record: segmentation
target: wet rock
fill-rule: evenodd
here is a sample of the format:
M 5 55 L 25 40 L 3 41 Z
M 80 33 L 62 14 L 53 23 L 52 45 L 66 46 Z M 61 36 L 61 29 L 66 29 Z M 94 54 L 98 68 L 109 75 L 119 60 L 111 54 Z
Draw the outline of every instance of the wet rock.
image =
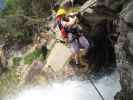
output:
M 121 33 L 120 37 L 118 38 L 122 40 L 120 41 L 123 41 L 123 46 L 125 47 L 125 51 L 127 54 L 128 55 L 131 57 L 133 56 L 133 33 L 132 35 L 133 31 L 133 26 L 132 28 L 133 18 L 132 20 L 133 16 L 133 12 L 132 9 L 133 11 L 132 5 L 133 7 L 133 2 L 132 1 L 127 4 L 125 4 L 125 8 L 122 10 L 120 18 L 121 18 L 120 21 L 119 25 L 120 25 L 119 29 Z
M 113 45 L 108 36 L 114 34 L 112 33 L 120 33 L 118 40 L 117 44 L 121 49 L 115 51 L 121 51 L 121 53 L 119 52 L 116 53 L 121 57 L 116 59 L 120 59 L 122 58 L 121 63 L 124 63 L 130 60 L 126 58 L 128 58 L 132 59 L 133 51 L 133 34 L 132 36 L 133 28 L 133 19 L 132 21 L 133 15 L 133 1 L 127 0 L 117 0 L 119 1 L 111 0 L 95 0 L 97 1 L 88 0 L 81 8 L 81 15 L 79 18 L 81 23 L 82 29 L 84 29 L 85 32 L 89 34 L 87 35 L 93 40 L 95 48 L 94 47 L 92 51 L 94 52 L 102 55 L 100 58 L 102 58 L 106 59 L 108 58 L 110 54 L 113 54 L 114 56 L 113 58 L 115 59 L 115 54 L 111 53 L 107 54 L 106 51 L 113 51 L 114 53 L 114 48 Z M 108 29 L 111 31 L 104 30 L 102 29 L 106 29 L 108 27 L 107 22 L 104 26 L 98 23 L 102 23 L 102 20 L 106 20 L 110 23 L 115 23 L 114 22 L 118 17 L 117 15 L 119 14 L 120 12 L 120 18 L 118 24 L 117 22 L 115 27 L 117 31 L 118 32 L 116 32 L 112 29 Z M 95 61 L 96 59 L 94 56 L 91 58 L 95 58 L 95 60 L 94 59 L 91 61 Z M 102 62 L 106 62 L 104 59 L 103 61 L 99 61 Z M 109 27 L 114 27 L 114 25 L 112 24 L 113 25 Z M 108 55 L 108 57 L 106 58 L 106 55 Z M 97 61 L 98 61 L 99 58 L 97 58 Z M 101 52 L 102 53 L 99 53 L 97 52 Z M 117 40 L 116 38 L 115 42 Z M 105 43 L 106 40 L 106 45 Z M 111 48 L 113 49 L 108 49 Z M 131 62 L 133 62 L 132 60 Z M 117 65 L 119 65 L 118 63 Z M 101 31 L 103 32 L 100 32 Z M 101 45 L 103 46 L 100 46 Z
M 132 82 L 132 73 L 131 66 L 128 64 L 123 64 L 125 65 L 121 66 L 120 73 L 120 79 L 121 89 L 122 87 L 121 91 L 116 94 L 115 99 L 116 100 L 132 100 L 133 98 L 132 93 L 133 95 Z
M 67 8 L 79 5 L 83 5 L 87 0 L 64 0 L 61 4 L 60 6 L 62 7 L 66 7 Z
M 82 25 L 83 31 L 85 31 L 85 32 L 89 38 L 88 39 L 92 40 L 94 45 L 93 50 L 90 50 L 93 52 L 90 52 L 91 60 L 92 62 L 90 63 L 95 63 L 96 65 L 100 70 L 101 67 L 99 66 L 110 66 L 110 64 L 115 63 L 115 57 L 114 48 L 109 36 L 113 33 L 112 30 L 113 32 L 112 26 L 113 28 L 112 24 L 113 18 L 108 18 L 111 16 L 100 15 L 96 13 L 92 12 L 94 13 L 88 13 L 81 15 L 80 21 Z
M 128 24 L 133 24 L 133 18 L 132 20 L 133 16 L 133 10 L 132 12 L 133 8 L 132 10 L 128 11 L 127 15 L 124 16 L 125 20 Z
M 87 0 L 73 0 L 74 4 L 76 4 L 80 5 L 84 4 Z
M 31 82 L 29 83 L 36 81 L 37 80 L 37 76 L 42 72 L 44 66 L 42 62 L 40 61 L 36 61 L 38 60 L 34 61 L 33 62 L 30 67 L 30 69 L 27 74 L 25 78 L 25 82 L 27 83 Z M 45 76 L 44 77 L 45 79 Z
M 96 5 L 96 0 L 89 0 L 82 5 L 80 10 L 81 14 L 86 13 L 84 12 L 88 13 L 92 13 L 93 11 L 93 9 L 89 8 Z
M 0 48 L 0 73 L 2 73 L 6 71 L 7 69 L 7 61 L 4 49 L 2 48 L 4 47 Z
M 97 0 L 97 5 L 98 5 L 102 6 L 100 5 L 104 6 L 103 5 L 117 12 L 120 12 L 122 9 L 123 5 L 127 3 L 128 2 L 130 1 L 128 0 L 116 0 L 118 1 L 112 0 Z
M 127 15 L 126 13 L 123 17 L 127 26 L 126 28 L 127 32 L 127 34 L 125 33 L 127 36 L 127 38 L 126 38 L 128 42 L 126 44 L 128 48 L 126 52 L 129 52 L 130 55 L 133 56 L 133 33 L 132 35 L 133 31 L 133 18 L 132 20 L 133 16 L 133 10 L 132 12 L 133 8 L 131 8 L 131 5 L 132 4 L 133 5 L 132 1 L 131 4 L 126 5 L 128 6 L 126 7 L 131 9 L 127 11 Z
M 115 18 L 116 14 L 115 15 L 114 11 L 107 7 L 103 5 L 102 6 L 100 5 L 96 5 L 97 1 L 95 0 L 89 0 L 82 6 L 81 7 L 80 12 L 81 16 L 80 14 L 79 18 L 84 30 L 87 32 L 89 32 L 91 35 L 93 31 L 93 35 L 94 33 L 95 25 L 101 21 L 106 19 L 109 20 L 113 20 Z
M 127 36 L 128 42 L 129 40 L 128 45 L 129 47 L 128 48 L 130 55 L 133 56 L 133 30 L 132 32 L 128 32 Z
M 60 6 L 63 7 L 67 8 L 75 6 L 73 4 L 74 0 L 66 0 L 62 2 Z
M 116 62 L 118 63 L 117 64 L 120 69 L 121 69 L 120 72 L 121 79 L 120 82 L 122 88 L 121 91 L 116 94 L 115 99 L 116 100 L 122 100 L 120 99 L 127 100 L 132 100 L 133 98 L 131 94 L 133 94 L 132 86 L 131 84 L 133 83 L 132 78 L 132 74 L 133 70 L 132 67 L 133 59 L 132 61 L 133 57 L 133 26 L 132 28 L 133 19 L 132 21 L 133 15 L 133 1 L 131 0 L 130 1 L 130 2 L 128 1 L 125 3 L 123 5 L 122 11 L 120 12 L 119 27 L 120 36 L 119 37 L 116 46 L 117 44 L 118 48 L 115 48 L 116 54 L 117 55 L 120 55 L 118 56 L 117 56 L 117 60 L 120 60 Z

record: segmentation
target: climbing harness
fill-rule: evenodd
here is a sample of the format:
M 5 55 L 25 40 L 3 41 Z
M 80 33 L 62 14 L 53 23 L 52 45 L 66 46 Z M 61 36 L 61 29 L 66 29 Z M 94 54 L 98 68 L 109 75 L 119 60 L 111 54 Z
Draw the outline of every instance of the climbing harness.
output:
M 61 43 L 69 48 L 71 47 L 67 44 L 66 43 L 66 42 L 60 39 L 57 39 L 56 36 L 57 33 L 55 32 L 50 32 L 53 33 L 52 36 L 54 38 L 57 43 Z M 68 41 L 68 43 L 69 43 L 69 42 Z

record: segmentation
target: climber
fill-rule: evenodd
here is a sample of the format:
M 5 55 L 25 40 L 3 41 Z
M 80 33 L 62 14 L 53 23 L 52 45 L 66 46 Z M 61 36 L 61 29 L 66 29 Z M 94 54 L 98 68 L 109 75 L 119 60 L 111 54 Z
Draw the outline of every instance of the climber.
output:
M 79 58 L 80 48 L 85 48 L 87 51 L 89 47 L 89 43 L 88 41 L 84 36 L 82 32 L 80 31 L 79 26 L 77 22 L 79 22 L 76 20 L 78 20 L 76 16 L 75 17 L 72 13 L 70 14 L 68 15 L 70 16 L 66 16 L 66 11 L 64 9 L 60 9 L 57 11 L 56 22 L 56 23 L 52 30 L 54 31 L 54 29 L 58 24 L 59 29 L 61 30 L 61 34 L 63 39 L 67 44 L 68 42 L 70 46 L 74 57 L 76 66 L 80 67 L 80 62 Z
M 65 17 L 66 13 L 65 9 L 62 9 L 62 8 L 58 10 L 56 16 L 56 22 L 52 28 L 53 29 L 51 29 L 54 33 L 55 31 L 56 26 L 58 26 L 61 32 L 62 37 L 64 41 L 68 41 L 67 40 L 68 33 L 64 31 L 66 30 L 65 29 L 62 25 L 62 22 Z
M 63 21 L 62 24 L 66 29 L 69 34 L 68 35 L 68 41 L 70 42 L 70 46 L 74 56 L 75 62 L 76 65 L 80 67 L 80 60 L 79 56 L 80 54 L 80 50 L 81 48 L 86 50 L 85 51 L 87 54 L 89 46 L 90 45 L 88 41 L 85 37 L 81 30 L 81 29 L 78 23 L 78 20 L 77 15 L 76 17 L 74 13 L 70 13 L 68 16 L 69 20 L 69 22 Z

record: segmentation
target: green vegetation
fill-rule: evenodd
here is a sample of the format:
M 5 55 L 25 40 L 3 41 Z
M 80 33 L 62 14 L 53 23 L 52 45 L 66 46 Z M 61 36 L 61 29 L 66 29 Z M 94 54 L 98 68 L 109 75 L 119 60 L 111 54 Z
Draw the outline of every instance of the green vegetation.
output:
M 6 0 L 6 5 L 5 9 L 3 9 L 0 13 L 0 39 L 7 40 L 7 42 L 15 41 L 23 41 L 27 43 L 28 40 L 28 43 L 32 41 L 32 37 L 37 33 L 41 32 L 45 30 L 47 26 L 46 25 L 46 21 L 43 19 L 48 16 L 51 12 L 49 8 L 51 7 L 49 6 L 51 2 L 50 0 Z M 79 7 L 76 7 L 68 9 L 68 12 L 75 12 L 79 11 Z M 61 2 L 64 0 L 58 0 Z M 39 25 L 39 29 L 38 27 Z
M 2 11 L 1 15 L 4 16 L 11 15 L 15 15 L 17 10 L 16 7 L 17 9 L 17 0 L 5 0 L 5 7 Z
M 45 25 L 46 21 L 42 18 L 46 18 L 50 13 L 49 0 L 5 0 L 5 4 L 6 4 L 5 8 L 1 11 L 0 12 L 0 41 L 1 39 L 5 40 L 10 41 L 10 42 L 15 40 L 19 41 L 23 41 L 27 43 L 27 41 L 32 41 L 32 36 L 33 38 L 34 34 L 38 33 L 43 30 L 45 29 Z M 39 25 L 39 30 L 38 28 Z
M 10 68 L 7 72 L 3 73 L 0 77 L 0 91 L 1 89 L 0 93 L 0 97 L 2 97 L 10 94 L 13 93 L 14 89 L 17 88 L 18 80 L 18 78 L 16 74 L 16 66 L 15 68 L 14 66 Z
M 19 57 L 14 57 L 12 61 L 13 61 L 13 65 L 10 67 L 8 68 L 10 68 L 7 72 L 3 73 L 0 77 L 0 91 L 1 89 L 0 93 L 0 97 L 6 96 L 15 92 L 15 89 L 17 89 L 17 86 L 19 82 L 17 74 L 17 70 L 16 70 L 19 65 L 22 60 L 24 60 L 24 64 L 29 64 L 27 65 L 33 64 L 31 63 L 35 60 L 43 60 L 44 62 L 43 52 L 40 50 L 38 49 L 34 51 L 23 58 L 23 59 Z
M 49 10 L 50 12 L 49 8 L 50 8 L 49 6 L 50 0 L 5 0 L 5 5 L 6 3 L 5 9 L 2 11 L 4 16 L 11 15 L 21 15 L 30 16 L 34 16 L 43 17 L 49 14 L 50 13 Z
M 43 55 L 41 51 L 42 50 L 36 50 L 34 51 L 25 57 L 24 58 L 24 64 L 30 64 L 28 65 L 32 64 L 33 61 L 37 59 L 40 60 L 44 59 L 43 58 Z
M 32 30 L 32 25 L 25 24 L 27 23 L 27 19 L 23 17 L 15 16 L 6 16 L 8 17 L 0 18 L 0 33 L 1 33 L 0 35 L 1 39 L 5 39 L 11 43 L 14 39 L 16 43 L 16 41 L 25 40 L 25 43 L 28 39 L 28 41 L 31 40 L 33 35 Z
M 15 57 L 14 59 L 13 57 L 13 64 L 14 66 L 18 66 L 19 65 L 21 60 L 23 60 L 19 57 Z

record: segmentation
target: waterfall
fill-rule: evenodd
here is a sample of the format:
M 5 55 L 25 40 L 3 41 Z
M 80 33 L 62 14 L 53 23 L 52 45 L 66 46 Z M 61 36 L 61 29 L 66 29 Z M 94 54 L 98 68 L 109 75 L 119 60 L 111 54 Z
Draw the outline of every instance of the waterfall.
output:
M 73 77 L 73 78 L 60 82 L 61 81 L 52 82 L 47 86 L 36 86 L 25 89 L 21 91 L 19 91 L 18 95 L 14 98 L 7 99 L 9 100 L 89 100 L 103 100 L 100 97 L 100 96 L 90 81 L 91 80 L 82 80 L 77 77 Z M 105 76 L 100 79 L 96 81 L 93 80 L 95 85 L 101 94 L 104 98 L 106 100 L 113 100 L 114 97 L 117 91 L 118 92 L 120 89 L 120 85 L 118 80 L 119 76 L 117 72 L 113 72 L 115 73 L 109 76 Z

